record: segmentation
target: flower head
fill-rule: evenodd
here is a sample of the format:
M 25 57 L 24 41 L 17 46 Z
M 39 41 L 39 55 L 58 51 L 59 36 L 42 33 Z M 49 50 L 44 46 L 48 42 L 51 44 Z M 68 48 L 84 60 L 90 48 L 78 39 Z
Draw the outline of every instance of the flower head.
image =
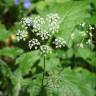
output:
M 28 36 L 28 32 L 24 30 L 18 30 L 17 34 L 16 35 L 17 41 L 23 40 L 24 42 Z
M 40 41 L 39 43 L 38 39 L 33 39 L 29 41 L 29 45 L 28 45 L 30 49 L 34 48 L 37 49 L 40 45 Z
M 21 23 L 24 25 L 29 27 L 32 26 L 33 22 L 32 23 L 32 18 L 28 17 L 26 18 L 22 18 Z
M 47 32 L 40 32 L 36 33 L 36 35 L 41 37 L 42 40 L 47 40 L 51 35 Z
M 50 47 L 51 46 L 43 45 L 41 47 L 40 45 L 40 50 L 41 54 L 45 55 L 45 56 L 53 51 L 52 50 Z
M 46 19 L 49 24 L 49 32 L 53 34 L 57 32 L 58 32 L 60 25 L 60 18 L 58 14 L 57 13 L 53 14 L 52 13 L 48 15 L 47 15 Z
M 31 32 L 35 33 L 39 31 L 40 33 L 42 29 L 42 27 L 45 23 L 44 18 L 40 16 L 38 16 L 34 18 L 33 23 L 33 31 Z
M 56 48 L 60 48 L 65 47 L 66 43 L 66 41 L 62 38 L 58 38 L 54 40 L 53 43 L 54 44 Z

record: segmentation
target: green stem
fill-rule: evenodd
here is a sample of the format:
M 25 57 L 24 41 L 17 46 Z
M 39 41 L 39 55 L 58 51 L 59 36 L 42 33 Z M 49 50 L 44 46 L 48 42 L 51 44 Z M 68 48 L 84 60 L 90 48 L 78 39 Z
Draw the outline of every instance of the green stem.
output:
M 44 64 L 43 68 L 44 66 L 43 72 L 42 83 L 42 88 L 44 86 L 44 82 L 45 72 L 45 55 L 44 58 Z

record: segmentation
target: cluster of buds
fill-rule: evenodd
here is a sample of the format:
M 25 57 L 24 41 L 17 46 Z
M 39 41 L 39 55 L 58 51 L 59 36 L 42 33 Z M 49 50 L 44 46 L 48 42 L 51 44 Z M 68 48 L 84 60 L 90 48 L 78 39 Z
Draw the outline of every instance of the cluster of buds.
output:
M 84 22 L 79 25 L 83 28 L 84 28 L 86 24 L 85 22 Z
M 28 17 L 24 18 L 22 18 L 21 23 L 23 26 L 28 26 L 28 27 L 32 26 L 33 22 L 32 23 L 32 18 Z
M 81 45 L 79 46 L 83 48 L 84 47 L 83 44 L 84 43 L 88 45 L 92 45 L 92 43 L 93 33 L 91 32 L 94 32 L 95 27 L 92 25 L 88 24 L 84 22 L 82 23 L 81 23 L 79 27 L 83 29 L 81 30 L 85 32 L 79 32 L 82 34 L 79 34 L 83 36 L 82 42 L 79 44 L 77 45 Z M 75 34 L 72 34 L 71 36 L 73 40 L 75 38 L 73 38 Z M 75 35 L 75 37 L 76 37 L 76 36 Z M 84 41 L 84 42 L 83 43 L 83 41 Z
M 52 51 L 53 50 L 49 47 L 51 46 L 43 45 L 41 47 L 40 45 L 40 49 L 41 55 L 42 53 L 45 57 L 48 53 L 49 55 Z
M 60 18 L 58 14 L 57 13 L 53 14 L 52 13 L 48 15 L 47 14 L 46 18 L 45 18 L 38 16 L 34 18 L 33 23 L 33 28 L 32 32 L 35 33 L 39 33 L 40 32 L 41 33 L 45 31 L 46 32 L 47 32 L 52 35 L 57 32 L 58 32 L 60 23 Z M 47 27 L 45 27 L 46 24 Z
M 39 43 L 38 39 L 33 39 L 29 41 L 29 45 L 28 45 L 30 49 L 35 48 L 33 49 L 38 49 L 39 45 L 40 47 L 40 41 Z
M 52 36 L 48 33 L 50 32 L 39 32 L 35 34 L 40 37 L 41 37 L 42 40 L 46 40 L 50 37 Z
M 46 15 L 46 17 L 37 16 L 32 18 L 30 17 L 22 18 L 20 23 L 19 24 L 21 25 L 21 29 L 19 30 L 18 31 L 16 35 L 17 37 L 17 41 L 23 40 L 24 42 L 26 39 L 29 40 L 28 45 L 28 46 L 30 50 L 32 49 L 36 49 L 34 50 L 40 49 L 40 52 L 45 55 L 49 53 L 51 53 L 52 49 L 51 50 L 50 46 L 46 45 L 47 41 L 49 41 L 50 38 L 57 32 L 58 32 L 60 24 L 60 18 L 58 14 L 57 13 L 53 14 L 52 13 L 48 15 Z M 60 39 L 54 39 L 56 40 L 52 43 L 57 46 L 56 47 L 56 48 L 60 48 L 65 46 L 65 41 L 63 39 L 59 38 Z M 30 33 L 34 34 L 32 35 L 34 36 L 28 36 L 29 34 L 31 35 Z M 38 37 L 42 39 L 38 40 Z M 20 30 L 22 29 L 23 31 Z M 28 39 L 26 38 L 28 37 Z M 35 36 L 35 40 L 34 38 Z
M 48 86 L 50 91 L 51 91 L 50 88 L 52 88 L 56 89 L 60 87 L 59 82 L 59 80 L 58 75 L 57 77 L 55 73 L 53 77 L 53 75 L 51 76 L 49 76 L 48 81 L 48 85 L 46 86 Z
M 44 18 L 40 16 L 38 16 L 34 18 L 33 23 L 33 28 L 32 32 L 34 33 L 38 33 L 38 32 L 42 31 L 42 27 L 45 23 Z
M 16 35 L 17 41 L 19 42 L 21 40 L 25 41 L 28 36 L 28 32 L 25 30 L 18 30 L 17 34 Z
M 88 24 L 87 24 L 84 22 L 80 24 L 80 25 L 83 29 L 91 31 L 92 30 L 94 30 L 94 27 L 92 25 Z
M 47 14 L 46 20 L 49 24 L 49 31 L 52 35 L 53 34 L 56 32 L 58 32 L 60 25 L 59 27 L 60 23 L 60 18 L 58 14 L 57 13 L 53 14 L 52 13 L 48 15 Z
M 53 43 L 54 44 L 56 48 L 60 48 L 65 47 L 66 43 L 66 41 L 62 38 L 58 38 L 54 40 Z

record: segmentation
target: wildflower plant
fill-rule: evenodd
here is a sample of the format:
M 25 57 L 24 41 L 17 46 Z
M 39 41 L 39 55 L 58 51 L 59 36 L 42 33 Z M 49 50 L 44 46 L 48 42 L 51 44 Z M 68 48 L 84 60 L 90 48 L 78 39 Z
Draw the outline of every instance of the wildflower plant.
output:
M 53 48 L 49 45 L 54 45 L 56 49 L 57 48 L 60 48 L 65 47 L 66 43 L 64 39 L 60 38 L 58 38 L 52 41 L 53 36 L 57 33 L 59 32 L 59 28 L 61 23 L 61 19 L 59 15 L 56 13 L 51 13 L 49 14 L 44 17 L 40 16 L 30 17 L 26 17 L 22 18 L 19 24 L 21 26 L 20 29 L 19 28 L 16 35 L 17 37 L 17 41 L 20 42 L 18 41 L 23 42 L 21 41 L 26 42 L 27 40 L 27 45 L 30 50 L 39 50 L 40 54 L 42 54 L 44 57 L 44 69 L 42 82 L 42 86 L 43 86 L 43 82 L 45 73 L 45 62 L 46 58 L 45 58 L 48 54 L 52 53 Z
M 84 23 L 80 23 L 77 27 L 76 25 L 76 29 L 75 31 L 73 32 L 72 32 L 71 36 L 70 36 L 72 40 L 75 44 L 77 46 L 81 48 L 88 47 L 89 45 L 90 48 L 93 47 L 92 41 L 93 41 L 92 37 L 93 39 L 93 33 L 91 32 L 95 29 L 94 28 L 92 25 L 85 23 L 87 22 L 82 22 Z M 76 33 L 76 30 L 78 30 L 79 30 L 79 32 L 77 31 Z

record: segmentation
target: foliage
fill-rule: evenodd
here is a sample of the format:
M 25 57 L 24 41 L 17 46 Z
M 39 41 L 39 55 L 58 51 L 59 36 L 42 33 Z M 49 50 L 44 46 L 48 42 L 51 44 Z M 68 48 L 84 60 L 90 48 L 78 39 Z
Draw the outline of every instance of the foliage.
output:
M 0 0 L 0 13 L 1 11 L 0 18 L 0 96 L 96 96 L 96 0 L 30 0 L 32 7 L 25 9 L 23 5 L 25 2 L 21 1 L 16 6 L 14 0 Z

